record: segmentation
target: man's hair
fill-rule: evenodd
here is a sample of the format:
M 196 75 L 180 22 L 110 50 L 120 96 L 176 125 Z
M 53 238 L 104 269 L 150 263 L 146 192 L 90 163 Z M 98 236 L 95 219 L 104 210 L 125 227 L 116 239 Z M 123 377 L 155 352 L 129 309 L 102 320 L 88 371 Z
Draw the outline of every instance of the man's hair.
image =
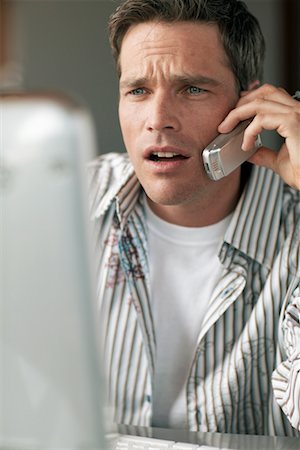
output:
M 226 53 L 239 90 L 246 90 L 251 81 L 262 80 L 263 72 L 263 64 L 265 49 L 265 42 L 258 21 L 249 11 L 243 1 L 237 0 L 122 0 L 115 12 L 111 16 L 109 22 L 109 36 L 113 54 L 116 62 L 119 75 L 121 71 L 119 60 L 123 38 L 131 26 L 147 22 L 164 22 L 171 23 L 185 21 L 216 24 L 219 29 L 224 49 Z

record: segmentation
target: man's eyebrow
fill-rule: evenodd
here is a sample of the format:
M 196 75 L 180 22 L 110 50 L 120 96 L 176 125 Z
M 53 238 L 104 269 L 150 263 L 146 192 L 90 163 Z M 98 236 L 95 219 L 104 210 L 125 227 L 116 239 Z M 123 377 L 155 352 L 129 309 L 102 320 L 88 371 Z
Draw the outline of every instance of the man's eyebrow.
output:
M 221 82 L 213 78 L 208 77 L 200 75 L 172 75 L 170 79 L 173 82 L 184 85 L 200 85 L 217 86 L 221 84 Z M 120 81 L 120 88 L 133 88 L 146 85 L 150 80 L 150 78 L 144 77 L 137 78 L 131 77 Z
M 139 86 L 145 85 L 149 80 L 147 77 L 137 78 L 132 77 L 132 78 L 125 79 L 120 81 L 120 88 L 133 88 Z
M 175 82 L 177 82 L 181 84 L 194 85 L 206 85 L 217 86 L 221 84 L 220 81 L 216 80 L 216 79 L 200 75 L 176 75 L 173 77 Z

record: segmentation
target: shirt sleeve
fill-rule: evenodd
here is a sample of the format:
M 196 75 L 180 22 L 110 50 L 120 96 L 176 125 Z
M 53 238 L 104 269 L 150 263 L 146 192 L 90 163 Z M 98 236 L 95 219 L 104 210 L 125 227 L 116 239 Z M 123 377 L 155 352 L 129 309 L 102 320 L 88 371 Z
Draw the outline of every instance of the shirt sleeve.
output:
M 272 378 L 272 384 L 275 397 L 278 403 L 294 428 L 300 430 L 300 286 L 293 293 L 291 301 L 286 310 L 283 325 L 284 347 L 288 358 L 282 362 L 273 373 Z

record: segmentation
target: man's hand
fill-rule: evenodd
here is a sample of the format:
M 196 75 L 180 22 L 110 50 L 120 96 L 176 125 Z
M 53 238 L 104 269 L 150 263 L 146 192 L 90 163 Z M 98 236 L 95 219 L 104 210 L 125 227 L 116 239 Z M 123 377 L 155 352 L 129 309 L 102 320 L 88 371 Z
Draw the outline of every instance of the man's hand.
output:
M 242 147 L 245 151 L 250 150 L 253 146 L 258 134 L 265 130 L 276 130 L 279 135 L 283 137 L 285 141 L 278 152 L 262 146 L 249 160 L 251 163 L 269 168 L 281 176 L 282 179 L 291 186 L 300 190 L 300 102 L 293 98 L 283 89 L 266 84 L 252 91 L 243 92 L 239 101 L 235 109 L 231 111 L 225 119 L 220 125 L 218 131 L 221 133 L 226 133 L 230 131 L 241 121 L 253 117 L 254 119 L 245 131 Z

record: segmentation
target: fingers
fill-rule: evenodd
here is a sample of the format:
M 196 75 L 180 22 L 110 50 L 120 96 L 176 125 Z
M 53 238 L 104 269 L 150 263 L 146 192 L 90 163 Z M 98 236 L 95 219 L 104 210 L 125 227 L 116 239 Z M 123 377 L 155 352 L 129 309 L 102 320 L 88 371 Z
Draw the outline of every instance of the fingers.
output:
M 300 102 L 294 99 L 282 88 L 276 88 L 270 85 L 265 85 L 250 92 L 244 92 L 235 109 L 232 110 L 220 125 L 218 129 L 220 133 L 226 133 L 232 130 L 237 125 L 239 121 L 245 120 L 259 115 L 262 117 L 267 114 L 273 115 L 280 114 L 300 113 Z M 269 129 L 277 129 L 275 128 L 266 128 Z
M 252 149 L 258 134 L 262 133 L 263 130 L 275 130 L 282 137 L 286 139 L 294 139 L 300 141 L 300 115 L 289 110 L 291 109 L 273 107 L 272 109 L 280 112 L 273 112 L 269 114 L 266 106 L 266 109 L 256 115 L 245 131 L 242 145 L 242 149 L 246 151 Z
M 270 100 L 266 100 L 259 98 L 255 98 L 252 102 L 248 103 L 248 102 L 236 108 L 229 113 L 225 119 L 220 125 L 218 129 L 220 133 L 226 133 L 232 130 L 239 122 L 253 117 L 255 118 L 257 117 L 262 118 L 269 114 L 275 115 L 284 114 L 288 114 L 290 111 L 290 107 L 284 104 L 281 104 Z M 263 131 L 261 128 L 259 132 Z
M 220 133 L 228 133 L 241 121 L 248 119 L 253 119 L 244 132 L 242 147 L 245 151 L 252 149 L 255 143 L 257 136 L 264 130 L 274 130 L 285 140 L 278 152 L 275 152 L 265 147 L 260 148 L 250 160 L 255 164 L 267 167 L 280 175 L 283 180 L 291 186 L 300 189 L 300 102 L 291 96 L 283 89 L 268 85 L 265 85 L 251 91 L 242 93 L 241 97 L 235 109 L 232 110 L 220 125 L 218 129 Z
M 294 101 L 293 97 L 288 94 L 286 90 L 280 87 L 275 87 L 269 84 L 266 84 L 256 89 L 249 91 L 243 91 L 241 94 L 241 98 L 237 105 L 238 106 L 244 104 L 249 101 L 251 101 L 257 98 L 261 98 L 263 100 L 268 100 L 282 104 L 285 104 L 289 106 L 293 105 Z

